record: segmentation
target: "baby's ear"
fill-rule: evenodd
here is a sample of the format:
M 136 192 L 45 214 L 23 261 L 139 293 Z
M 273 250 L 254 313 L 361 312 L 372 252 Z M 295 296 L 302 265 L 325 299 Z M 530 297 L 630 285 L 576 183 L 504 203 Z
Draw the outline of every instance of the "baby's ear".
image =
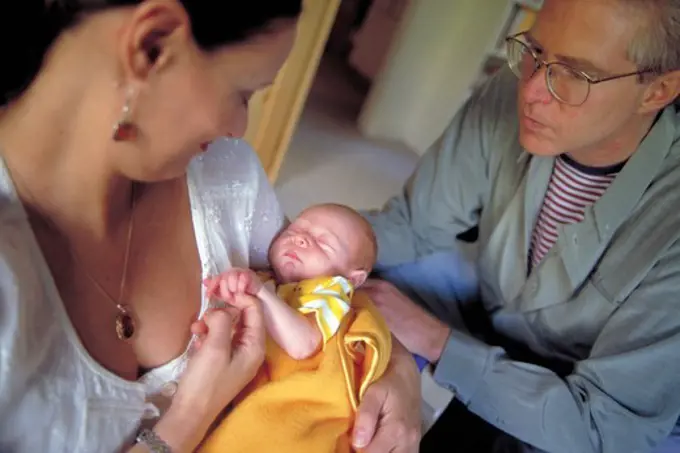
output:
M 348 278 L 352 285 L 356 288 L 360 287 L 366 280 L 368 276 L 368 271 L 359 269 L 358 270 L 354 270 L 349 273 Z

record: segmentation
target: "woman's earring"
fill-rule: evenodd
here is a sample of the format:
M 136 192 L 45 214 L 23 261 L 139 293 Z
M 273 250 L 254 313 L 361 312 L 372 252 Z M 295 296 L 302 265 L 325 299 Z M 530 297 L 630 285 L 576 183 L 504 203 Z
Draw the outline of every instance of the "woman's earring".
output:
M 126 99 L 122 111 L 121 117 L 114 126 L 113 131 L 113 140 L 117 142 L 133 140 L 137 135 L 137 128 L 132 121 L 131 105 L 132 103 L 134 92 L 132 88 L 128 88 L 126 92 Z

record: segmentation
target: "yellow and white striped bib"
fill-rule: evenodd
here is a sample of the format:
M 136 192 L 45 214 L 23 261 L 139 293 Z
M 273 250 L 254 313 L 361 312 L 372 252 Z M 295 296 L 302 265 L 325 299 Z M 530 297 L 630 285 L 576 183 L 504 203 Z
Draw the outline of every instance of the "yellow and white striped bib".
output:
M 304 314 L 314 314 L 325 343 L 336 333 L 344 316 L 349 312 L 354 289 L 352 284 L 345 278 L 340 276 L 324 277 L 311 279 L 300 282 L 280 285 L 277 289 L 278 296 L 292 307 Z

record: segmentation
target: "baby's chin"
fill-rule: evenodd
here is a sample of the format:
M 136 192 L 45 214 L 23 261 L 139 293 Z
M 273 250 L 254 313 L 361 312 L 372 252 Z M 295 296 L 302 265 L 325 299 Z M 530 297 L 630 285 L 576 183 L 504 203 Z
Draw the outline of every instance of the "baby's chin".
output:
M 276 279 L 278 283 L 293 283 L 301 280 L 290 263 L 284 262 L 282 263 L 273 263 L 273 269 Z
M 294 283 L 299 281 L 299 279 L 296 279 L 293 275 L 287 274 L 284 272 L 280 272 L 275 270 L 276 280 L 278 283 L 283 284 L 290 283 Z
M 305 272 L 301 263 L 283 262 L 281 265 L 273 264 L 273 270 L 278 283 L 298 283 L 305 280 L 319 277 L 321 275 L 314 274 L 310 275 L 309 272 Z

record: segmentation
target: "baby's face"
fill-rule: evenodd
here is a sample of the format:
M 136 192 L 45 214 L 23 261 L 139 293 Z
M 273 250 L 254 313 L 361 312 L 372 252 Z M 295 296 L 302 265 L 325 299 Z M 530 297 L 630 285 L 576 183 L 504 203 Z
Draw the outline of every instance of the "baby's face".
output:
M 363 235 L 357 233 L 357 219 L 343 210 L 330 207 L 315 207 L 307 210 L 301 215 L 275 240 L 270 250 L 270 260 L 279 280 L 283 283 L 300 281 L 323 276 L 346 275 L 356 263 L 363 246 Z

